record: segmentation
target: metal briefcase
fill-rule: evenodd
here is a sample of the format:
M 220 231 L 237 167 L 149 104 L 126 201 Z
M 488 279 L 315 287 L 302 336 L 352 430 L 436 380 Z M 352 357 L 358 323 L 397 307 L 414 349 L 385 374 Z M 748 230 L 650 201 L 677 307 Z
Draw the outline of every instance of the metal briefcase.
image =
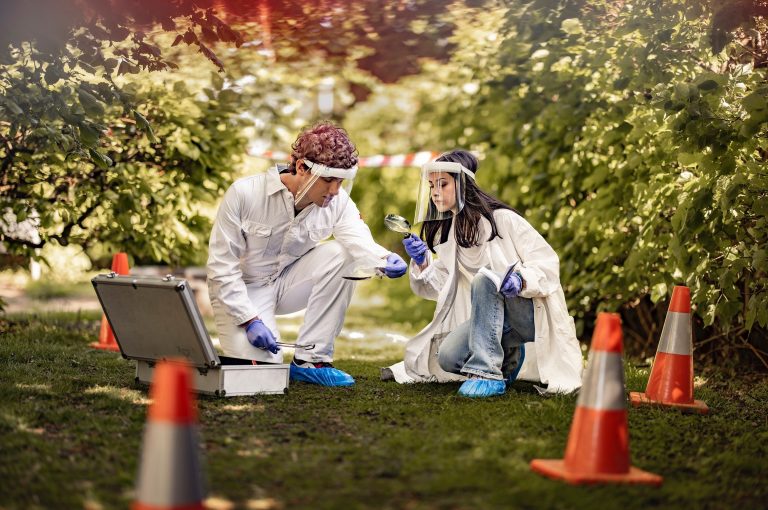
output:
M 289 368 L 288 364 L 254 365 L 248 360 L 220 356 L 216 353 L 188 284 L 185 280 L 167 276 L 162 278 L 123 276 L 112 273 L 96 276 L 92 282 L 104 312 L 113 330 L 116 341 L 124 358 L 137 360 L 136 381 L 146 384 L 150 383 L 156 361 L 173 358 L 184 358 L 194 369 L 193 385 L 196 392 L 221 396 L 238 396 L 258 394 L 281 394 L 286 392 L 289 382 Z

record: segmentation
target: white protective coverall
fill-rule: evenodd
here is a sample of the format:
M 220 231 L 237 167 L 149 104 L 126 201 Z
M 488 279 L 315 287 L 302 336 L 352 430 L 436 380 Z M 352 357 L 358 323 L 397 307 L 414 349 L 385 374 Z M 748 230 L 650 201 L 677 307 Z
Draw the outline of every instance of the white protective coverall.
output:
M 392 252 L 376 243 L 352 199 L 342 200 L 341 192 L 326 208 L 311 205 L 294 215 L 294 196 L 280 180 L 277 167 L 272 167 L 268 172 L 240 179 L 230 186 L 219 208 L 209 241 L 208 276 L 209 291 L 222 349 L 227 356 L 270 362 L 282 362 L 282 350 L 276 355 L 251 345 L 241 325 L 257 315 L 280 341 L 275 316 L 296 312 L 306 308 L 304 322 L 298 334 L 297 345 L 316 344 L 313 350 L 297 350 L 301 358 L 312 362 L 333 361 L 333 342 L 342 328 L 346 311 L 355 288 L 355 282 L 340 278 L 350 261 L 366 258 L 382 259 Z M 333 235 L 336 241 L 319 243 Z
M 510 210 L 500 209 L 493 212 L 499 235 L 489 242 L 490 223 L 485 219 L 481 219 L 480 246 L 469 248 L 458 247 L 455 239 L 453 223 L 446 242 L 436 246 L 436 259 L 428 252 L 429 264 L 422 272 L 412 260 L 410 264 L 411 289 L 419 296 L 438 301 L 432 322 L 406 344 L 404 361 L 382 370 L 382 378 L 394 378 L 398 383 L 465 381 L 464 376 L 443 371 L 437 361 L 440 343 L 451 331 L 470 318 L 470 291 L 471 279 L 480 267 L 488 266 L 495 273 L 504 273 L 515 262 L 526 284 L 520 297 L 533 299 L 534 310 L 535 342 L 526 344 L 525 360 L 517 379 L 547 383 L 547 393 L 568 393 L 580 388 L 583 360 L 572 317 L 568 313 L 563 291 L 559 279 L 559 260 L 556 253 L 536 230 L 522 217 Z

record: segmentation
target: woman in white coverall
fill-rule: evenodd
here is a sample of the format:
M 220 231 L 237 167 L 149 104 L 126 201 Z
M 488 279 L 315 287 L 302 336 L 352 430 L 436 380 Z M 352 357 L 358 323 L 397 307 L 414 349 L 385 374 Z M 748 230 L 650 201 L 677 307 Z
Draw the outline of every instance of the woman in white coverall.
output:
M 533 380 L 547 385 L 547 392 L 571 392 L 581 386 L 582 357 L 572 318 L 568 314 L 559 276 L 559 261 L 555 252 L 535 229 L 513 209 L 482 191 L 474 181 L 479 162 L 471 153 L 456 149 L 423 166 L 416 222 L 422 222 L 421 237 L 411 236 L 402 241 L 411 259 L 410 276 L 412 290 L 419 296 L 438 301 L 433 321 L 407 344 L 404 361 L 383 371 L 383 378 L 393 378 L 400 382 L 464 381 L 458 394 L 469 397 L 486 397 L 504 394 L 507 384 L 517 379 Z
M 300 134 L 292 146 L 291 165 L 238 180 L 228 190 L 218 211 L 209 242 L 208 275 L 209 290 L 222 349 L 226 355 L 261 362 L 282 363 L 282 353 L 278 344 L 279 334 L 275 316 L 307 309 L 296 343 L 296 353 L 290 367 L 290 379 L 330 386 L 347 386 L 355 383 L 350 375 L 333 367 L 334 339 L 340 333 L 356 282 L 341 278 L 350 261 L 369 260 L 390 278 L 401 277 L 408 269 L 402 258 L 376 243 L 349 194 L 357 168 L 357 152 L 346 132 L 330 123 L 321 123 Z M 320 243 L 333 235 L 336 240 Z

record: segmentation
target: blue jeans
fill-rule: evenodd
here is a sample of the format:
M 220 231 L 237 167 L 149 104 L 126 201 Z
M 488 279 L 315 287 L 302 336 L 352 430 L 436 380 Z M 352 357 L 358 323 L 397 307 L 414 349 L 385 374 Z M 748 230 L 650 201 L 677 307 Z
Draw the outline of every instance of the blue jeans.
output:
M 439 364 L 445 372 L 477 375 L 488 379 L 503 380 L 518 369 L 521 361 L 521 344 L 534 341 L 535 335 L 533 304 L 531 299 L 518 297 L 506 298 L 496 290 L 494 283 L 479 272 L 474 278 L 471 285 L 471 315 L 470 320 L 460 325 L 446 337 L 440 345 L 438 355 Z

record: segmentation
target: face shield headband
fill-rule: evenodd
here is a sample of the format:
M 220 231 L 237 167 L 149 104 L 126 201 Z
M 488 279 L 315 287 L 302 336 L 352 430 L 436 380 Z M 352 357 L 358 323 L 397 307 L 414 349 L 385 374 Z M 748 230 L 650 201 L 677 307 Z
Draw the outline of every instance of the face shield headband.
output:
M 462 173 L 474 180 L 476 176 L 471 171 L 459 163 L 455 162 L 447 162 L 441 161 L 439 162 L 433 162 L 427 163 L 422 166 L 422 176 L 423 178 L 430 173 L 441 172 L 445 172 L 457 174 Z
M 356 174 L 358 169 L 357 165 L 347 169 L 341 168 L 335 168 L 305 159 L 301 159 L 304 165 L 310 170 L 311 176 L 296 194 L 294 203 L 299 204 L 319 180 L 329 178 L 341 180 L 338 186 L 338 193 L 345 202 L 348 200 Z M 335 195 L 330 193 L 325 195 L 322 207 L 328 206 L 333 199 Z

